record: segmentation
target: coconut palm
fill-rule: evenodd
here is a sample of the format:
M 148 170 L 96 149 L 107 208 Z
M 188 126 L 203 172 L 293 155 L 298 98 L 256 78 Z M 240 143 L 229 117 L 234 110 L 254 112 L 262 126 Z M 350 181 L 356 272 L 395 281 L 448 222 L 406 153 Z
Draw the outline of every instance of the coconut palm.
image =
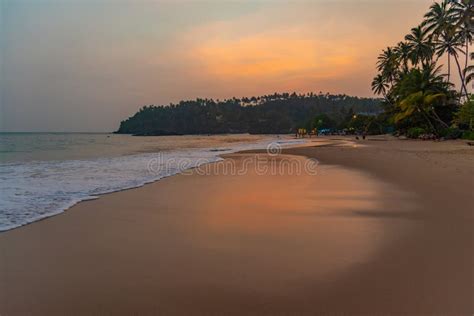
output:
M 429 124 L 433 131 L 436 131 L 436 122 L 444 128 L 449 126 L 441 119 L 436 110 L 436 107 L 447 105 L 447 100 L 449 97 L 451 84 L 447 83 L 440 74 L 441 67 L 437 67 L 434 63 L 425 65 L 420 69 L 414 68 L 401 79 L 394 88 L 394 90 L 398 97 L 397 104 L 398 111 L 394 117 L 395 123 L 415 115 L 421 115 L 425 121 Z
M 386 79 L 382 74 L 378 74 L 373 80 L 371 85 L 372 89 L 373 92 L 378 95 L 382 94 L 385 98 L 388 88 L 389 88 L 389 84 L 386 81 Z
M 469 55 L 469 48 L 472 43 L 473 39 L 472 26 L 471 28 L 465 27 L 464 27 L 460 29 L 459 33 L 461 38 L 464 39 L 464 52 L 465 56 L 464 67 L 465 69 L 468 65 Z
M 398 63 L 402 65 L 402 68 L 404 72 L 408 72 L 409 67 L 408 66 L 409 60 L 410 62 L 411 46 L 406 42 L 399 42 L 395 49 L 395 53 L 396 53 L 398 59 Z
M 448 74 L 447 81 L 449 82 L 450 78 L 451 68 L 450 56 L 454 57 L 459 73 L 461 81 L 463 81 L 463 73 L 460 64 L 459 59 L 459 55 L 464 53 L 461 48 L 463 45 L 463 40 L 459 33 L 456 33 L 453 26 L 449 26 L 442 30 L 438 36 L 435 42 L 435 48 L 437 56 L 440 57 L 446 53 L 448 56 Z M 465 91 L 465 86 L 461 88 Z
M 473 79 L 474 81 L 474 65 L 469 65 L 471 66 L 466 67 L 464 71 L 465 79 L 466 84 L 470 83 Z M 474 53 L 471 53 L 470 57 L 473 61 L 474 59 Z
M 454 22 L 456 26 L 460 31 L 460 33 L 464 40 L 465 50 L 465 63 L 464 67 L 466 68 L 468 65 L 469 51 L 469 47 L 472 42 L 473 38 L 474 18 L 474 0 L 452 0 L 452 7 Z
M 377 68 L 382 75 L 385 79 L 385 81 L 390 82 L 394 81 L 397 76 L 399 66 L 398 59 L 397 55 L 395 51 L 392 47 L 388 47 L 384 51 L 383 49 L 382 54 L 378 55 Z
M 424 15 L 425 19 L 422 24 L 427 32 L 431 33 L 434 38 L 435 38 L 453 21 L 453 10 L 451 4 L 452 0 L 444 0 L 440 3 L 436 2 L 431 5 L 429 11 Z
M 448 94 L 453 85 L 450 83 L 446 82 L 441 74 L 441 66 L 436 66 L 435 62 L 419 68 L 413 68 L 394 85 L 394 93 L 398 95 L 400 100 L 415 92 L 421 91 L 425 92 L 430 91 L 434 93 L 443 93 Z
M 464 63 L 464 70 L 468 69 L 469 53 L 469 46 L 472 44 L 474 27 L 474 0 L 453 0 L 453 9 L 456 26 L 459 27 L 459 32 L 460 36 L 464 39 L 464 52 L 465 56 Z M 467 84 L 467 78 L 463 78 L 461 82 L 462 82 L 464 91 L 467 99 L 468 95 L 466 84 Z M 466 72 L 464 71 L 463 76 Z M 471 77 L 470 82 L 472 79 L 472 75 Z
M 452 0 L 443 0 L 441 3 L 436 2 L 431 5 L 429 11 L 424 15 L 425 19 L 422 23 L 428 33 L 430 33 L 430 39 L 434 41 L 438 41 L 439 37 L 443 32 L 446 33 L 447 28 L 452 27 L 454 19 L 454 14 L 452 4 Z M 452 55 L 448 54 L 448 70 L 447 81 L 451 80 L 450 79 L 451 67 L 451 56 Z M 441 51 L 441 55 L 439 49 L 437 49 L 436 51 L 438 59 L 447 51 Z
M 383 95 L 385 99 L 383 103 L 388 106 L 384 109 L 386 116 L 400 123 L 399 127 L 403 129 L 420 123 L 429 126 L 435 133 L 449 127 L 448 122 L 453 122 L 453 115 L 459 108 L 462 98 L 468 98 L 467 83 L 474 81 L 474 66 L 467 65 L 469 46 L 473 41 L 474 11 L 474 0 L 439 0 L 432 4 L 423 21 L 419 26 L 412 28 L 410 33 L 394 47 L 387 48 L 379 55 L 377 65 L 379 73 L 373 80 L 371 85 L 373 93 Z M 453 58 L 461 80 L 461 93 L 456 93 L 454 86 L 450 81 L 452 76 L 452 62 Z M 442 56 L 447 56 L 447 76 L 439 74 L 442 67 L 436 64 Z M 467 59 L 463 60 L 463 53 Z M 474 59 L 474 54 L 469 55 Z
M 440 122 L 443 127 L 447 128 L 448 126 L 445 122 L 441 120 L 434 110 L 434 106 L 437 102 L 441 102 L 446 99 L 446 95 L 442 93 L 435 94 L 430 92 L 419 91 L 409 95 L 401 101 L 399 103 L 399 107 L 400 111 L 395 115 L 394 120 L 395 122 L 399 122 L 415 114 L 420 113 L 434 132 L 436 129 L 434 121 Z
M 423 27 L 422 25 L 411 29 L 411 33 L 405 36 L 405 39 L 411 50 L 410 57 L 412 64 L 416 66 L 420 63 L 424 64 L 428 64 L 432 59 L 434 52 L 428 33 Z

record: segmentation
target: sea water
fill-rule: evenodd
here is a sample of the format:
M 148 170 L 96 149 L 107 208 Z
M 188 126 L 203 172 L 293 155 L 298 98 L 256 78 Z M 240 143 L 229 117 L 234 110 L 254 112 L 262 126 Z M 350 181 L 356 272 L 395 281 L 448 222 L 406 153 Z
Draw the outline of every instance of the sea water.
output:
M 101 194 L 137 187 L 206 163 L 214 162 L 221 159 L 219 155 L 249 149 L 263 149 L 276 142 L 280 147 L 298 143 L 302 141 L 271 135 L 170 136 L 138 137 L 127 135 L 84 133 L 0 133 L 0 231 L 6 231 L 62 212 L 80 201 L 97 198 Z M 154 161 L 154 166 L 150 169 L 150 161 Z

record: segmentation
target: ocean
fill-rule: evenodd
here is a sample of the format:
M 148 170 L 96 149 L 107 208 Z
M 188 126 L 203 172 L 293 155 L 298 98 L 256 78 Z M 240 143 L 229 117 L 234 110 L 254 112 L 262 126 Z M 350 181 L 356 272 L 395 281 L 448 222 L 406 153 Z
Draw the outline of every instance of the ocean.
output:
M 35 221 L 61 213 L 78 202 L 96 198 L 103 194 L 141 186 L 198 166 L 205 163 L 215 162 L 221 159 L 219 155 L 250 149 L 265 149 L 269 144 L 276 143 L 281 147 L 303 142 L 274 135 L 245 135 L 174 136 L 138 137 L 127 135 L 91 133 L 0 133 L 0 231 L 6 231 Z

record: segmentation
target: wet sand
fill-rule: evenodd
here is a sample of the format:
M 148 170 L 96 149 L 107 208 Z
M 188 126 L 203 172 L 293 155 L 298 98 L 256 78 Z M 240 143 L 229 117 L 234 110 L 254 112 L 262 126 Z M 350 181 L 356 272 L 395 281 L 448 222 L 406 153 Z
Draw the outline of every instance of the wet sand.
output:
M 273 157 L 260 153 L 246 153 L 227 156 L 223 164 L 210 165 L 139 188 L 102 196 L 96 200 L 80 203 L 61 215 L 0 234 L 0 315 L 179 314 L 183 315 L 272 314 L 386 315 L 390 314 L 469 315 L 473 314 L 473 220 L 474 150 L 461 142 L 362 141 L 355 143 L 339 140 L 318 140 L 309 146 L 284 150 L 285 155 Z M 315 166 L 307 157 L 319 159 L 319 165 L 306 173 L 305 166 Z M 274 170 L 265 166 L 288 166 Z

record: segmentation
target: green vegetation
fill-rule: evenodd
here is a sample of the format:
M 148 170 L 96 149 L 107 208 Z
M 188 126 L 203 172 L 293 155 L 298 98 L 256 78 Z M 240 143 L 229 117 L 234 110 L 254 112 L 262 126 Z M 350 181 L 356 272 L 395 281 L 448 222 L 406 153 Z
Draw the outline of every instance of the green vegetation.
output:
M 474 22 L 474 0 L 443 0 L 432 5 L 419 26 L 413 28 L 403 41 L 399 43 L 394 47 L 388 47 L 378 57 L 377 68 L 379 72 L 373 80 L 371 89 L 377 94 L 384 97 L 383 105 L 384 111 L 380 116 L 385 116 L 387 123 L 392 124 L 400 134 L 405 134 L 409 137 L 417 138 L 425 134 L 433 134 L 440 137 L 455 138 L 464 135 L 473 135 L 474 101 L 468 92 L 467 84 L 472 81 L 474 73 L 473 66 L 468 65 L 469 57 L 474 58 L 473 53 L 469 54 L 469 47 L 472 43 Z M 438 62 L 442 56 L 447 56 L 447 74 L 441 74 L 441 66 Z M 460 84 L 457 91 L 450 80 L 455 76 L 459 77 Z M 454 72 L 451 65 L 453 59 L 456 67 Z
M 409 128 L 407 132 L 407 137 L 412 138 L 418 138 L 422 135 L 426 133 L 425 129 L 418 127 L 411 127 L 413 128 Z
M 141 109 L 133 116 L 121 123 L 117 133 L 126 133 L 140 135 L 206 134 L 231 133 L 276 134 L 294 133 L 297 128 L 304 127 L 311 131 L 315 126 L 319 129 L 326 128 L 330 129 L 343 127 L 350 121 L 354 113 L 363 112 L 373 116 L 381 112 L 380 99 L 351 97 L 346 95 L 315 94 L 311 93 L 307 94 L 286 93 L 276 94 L 240 99 L 234 98 L 222 101 L 209 99 L 200 99 L 189 101 L 184 101 L 166 106 L 146 106 Z
M 465 139 L 470 140 L 474 140 L 474 131 L 464 131 L 462 135 L 462 138 Z
M 471 98 L 470 101 L 464 103 L 456 114 L 456 120 L 455 120 L 458 125 L 467 130 L 474 130 L 474 98 Z

